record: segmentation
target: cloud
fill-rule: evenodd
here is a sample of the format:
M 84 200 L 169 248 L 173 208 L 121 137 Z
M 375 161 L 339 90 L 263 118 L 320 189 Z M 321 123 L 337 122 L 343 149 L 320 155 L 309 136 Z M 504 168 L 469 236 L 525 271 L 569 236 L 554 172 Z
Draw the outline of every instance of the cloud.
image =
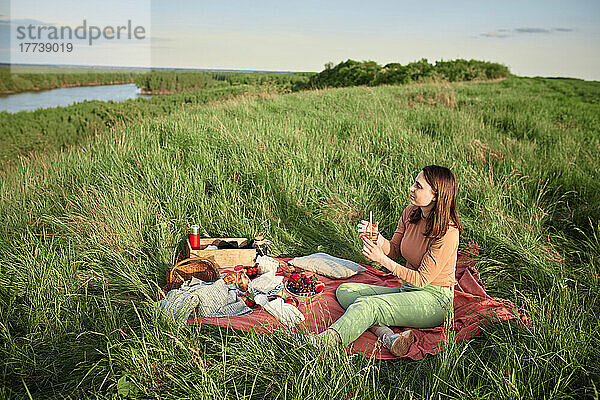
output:
M 522 28 L 516 28 L 512 30 L 506 29 L 497 29 L 496 31 L 492 31 L 479 34 L 478 37 L 493 38 L 504 38 L 512 36 L 508 32 L 525 33 L 525 34 L 532 33 L 537 33 L 550 34 L 554 32 L 570 32 L 574 29 L 560 27 L 548 29 L 544 28 L 520 27 Z
M 510 36 L 508 35 L 503 33 L 495 32 L 487 32 L 485 33 L 481 33 L 480 36 L 490 38 L 504 38 Z
M 547 29 L 539 28 L 535 28 L 526 27 L 522 28 L 518 28 L 514 29 L 515 32 L 520 33 L 550 33 L 551 31 Z

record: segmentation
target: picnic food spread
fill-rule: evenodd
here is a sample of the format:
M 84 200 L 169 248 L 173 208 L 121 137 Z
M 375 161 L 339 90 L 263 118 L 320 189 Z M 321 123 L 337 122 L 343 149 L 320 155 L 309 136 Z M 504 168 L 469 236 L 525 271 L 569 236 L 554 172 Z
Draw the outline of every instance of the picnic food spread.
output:
M 296 296 L 307 298 L 323 292 L 325 285 L 319 281 L 314 273 L 309 273 L 297 267 L 291 269 L 281 269 L 278 261 L 267 255 L 270 242 L 262 237 L 257 237 L 250 241 L 244 238 L 201 238 L 199 226 L 193 225 L 182 252 L 174 255 L 174 265 L 168 272 L 168 284 L 162 289 L 166 296 L 156 304 L 156 309 L 162 317 L 174 317 L 181 324 L 189 317 L 198 316 L 215 318 L 236 316 L 252 312 L 252 308 L 261 307 L 285 325 L 292 326 L 304 320 L 302 313 L 297 309 L 299 302 Z M 284 280 L 289 281 L 288 285 L 284 285 Z

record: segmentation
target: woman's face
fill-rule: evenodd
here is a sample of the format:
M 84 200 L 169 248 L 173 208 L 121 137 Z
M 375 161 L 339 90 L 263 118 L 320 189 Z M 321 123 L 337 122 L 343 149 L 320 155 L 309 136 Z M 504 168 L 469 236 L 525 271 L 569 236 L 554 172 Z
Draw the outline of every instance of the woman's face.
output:
M 432 188 L 427 182 L 424 177 L 423 171 L 421 171 L 416 178 L 414 183 L 409 187 L 410 195 L 410 200 L 413 205 L 422 207 L 426 207 L 430 205 L 435 198 L 435 194 Z

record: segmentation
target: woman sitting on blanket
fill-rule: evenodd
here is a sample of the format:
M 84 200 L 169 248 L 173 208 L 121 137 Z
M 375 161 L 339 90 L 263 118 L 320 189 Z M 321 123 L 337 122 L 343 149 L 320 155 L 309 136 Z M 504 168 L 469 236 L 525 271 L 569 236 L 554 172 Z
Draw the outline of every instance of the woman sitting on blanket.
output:
M 406 330 L 400 334 L 394 333 L 388 326 L 420 328 L 431 328 L 441 325 L 452 314 L 456 264 L 459 236 L 462 230 L 456 207 L 457 187 L 455 176 L 448 168 L 433 165 L 424 167 L 410 188 L 410 204 L 404 211 L 390 241 L 377 232 L 376 245 L 368 239 L 368 233 L 372 227 L 365 220 L 358 223 L 358 232 L 363 242 L 363 255 L 380 264 L 403 281 L 400 288 L 378 286 L 359 283 L 344 283 L 336 290 L 336 297 L 346 312 L 328 329 L 314 338 L 316 346 L 340 343 L 347 345 L 357 339 L 368 328 L 379 337 L 385 347 L 397 356 L 405 355 L 413 341 L 412 330 Z M 392 261 L 401 254 L 407 261 L 406 267 Z

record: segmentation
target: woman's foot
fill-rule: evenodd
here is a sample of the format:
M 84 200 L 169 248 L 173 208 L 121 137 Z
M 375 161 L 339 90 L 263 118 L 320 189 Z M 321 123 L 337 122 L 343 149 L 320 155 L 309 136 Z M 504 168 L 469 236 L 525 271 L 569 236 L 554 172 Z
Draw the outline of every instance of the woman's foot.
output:
M 391 328 L 387 326 L 382 326 L 374 325 L 368 329 L 378 337 L 381 338 L 385 335 L 393 335 L 394 333 Z
M 414 340 L 414 336 L 412 330 L 408 330 L 399 334 L 387 335 L 383 335 L 381 338 L 383 346 L 390 350 L 391 353 L 398 357 L 404 356 L 408 351 L 410 347 Z

